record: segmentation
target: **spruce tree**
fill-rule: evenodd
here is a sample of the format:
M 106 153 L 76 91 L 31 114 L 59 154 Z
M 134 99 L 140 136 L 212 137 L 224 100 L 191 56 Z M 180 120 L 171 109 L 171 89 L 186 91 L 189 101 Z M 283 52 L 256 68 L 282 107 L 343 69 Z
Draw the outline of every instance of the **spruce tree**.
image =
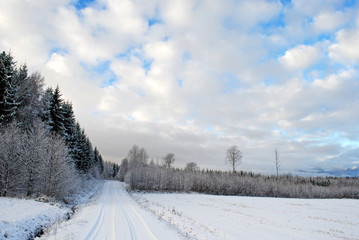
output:
M 82 170 L 82 165 L 81 161 L 83 158 L 84 157 L 83 152 L 83 148 L 85 137 L 83 136 L 81 128 L 79 123 L 76 123 L 76 126 L 74 136 L 74 145 L 71 152 L 70 153 L 74 161 L 76 169 L 81 172 Z
M 63 123 L 64 127 L 64 135 L 66 144 L 69 149 L 69 151 L 71 154 L 76 146 L 76 123 L 72 105 L 72 103 L 68 101 L 65 101 L 62 106 L 64 119 Z
M 28 74 L 27 65 L 22 65 L 17 72 L 15 79 L 17 88 L 16 95 L 19 100 L 19 105 L 18 109 L 16 113 L 16 120 L 19 126 L 24 129 L 28 130 L 32 128 L 36 123 L 41 114 L 42 108 L 40 99 L 43 93 L 43 77 L 39 73 L 35 72 L 29 76 Z
M 97 148 L 98 147 L 95 147 L 93 152 L 94 154 L 94 164 L 95 166 L 99 171 L 101 174 L 101 169 L 100 156 L 99 152 Z
M 75 140 L 76 144 L 73 153 L 71 154 L 74 160 L 75 165 L 77 170 L 82 173 L 88 173 L 89 169 L 92 167 L 93 163 L 94 154 L 93 153 L 92 146 L 87 137 L 83 128 L 82 130 L 80 126 L 77 122 L 76 127 L 76 136 Z
M 52 88 L 47 88 L 43 95 L 42 94 L 41 103 L 41 108 L 40 116 L 42 121 L 50 128 L 50 127 L 53 123 L 50 112 L 51 108 L 51 102 L 53 98 L 53 92 L 54 92 Z
M 100 153 L 99 155 L 99 163 L 100 173 L 103 174 L 104 170 L 104 162 L 102 157 Z
M 92 145 L 88 137 L 86 137 L 86 139 L 84 151 L 85 158 L 83 160 L 85 172 L 88 172 L 94 165 L 94 154 L 93 150 Z
M 5 123 L 5 124 L 9 123 L 14 120 L 17 109 L 19 105 L 18 99 L 16 97 L 16 91 L 17 89 L 15 81 L 16 71 L 16 66 L 12 56 L 3 52 L 0 55 L 0 123 Z
M 63 100 L 62 100 L 60 91 L 58 86 L 57 86 L 53 94 L 50 105 L 50 114 L 52 122 L 50 122 L 51 131 L 63 137 L 65 133 L 64 128 L 64 112 L 62 107 L 63 105 Z

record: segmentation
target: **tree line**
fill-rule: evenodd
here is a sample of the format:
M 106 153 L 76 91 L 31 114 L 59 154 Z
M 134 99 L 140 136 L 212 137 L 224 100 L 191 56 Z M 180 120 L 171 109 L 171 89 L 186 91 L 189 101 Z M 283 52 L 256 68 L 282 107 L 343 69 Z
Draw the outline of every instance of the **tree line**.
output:
M 238 166 L 243 156 L 237 147 L 232 146 L 226 152 L 225 161 L 230 163 L 232 170 L 231 172 L 223 171 L 217 171 L 205 169 L 200 170 L 196 163 L 193 162 L 187 163 L 184 169 L 171 167 L 175 159 L 173 152 L 164 156 L 161 163 L 156 163 L 152 160 L 148 163 L 148 155 L 145 149 L 134 145 L 130 150 L 127 157 L 122 161 L 117 177 L 121 181 L 127 182 L 129 190 L 195 192 L 219 195 L 231 195 L 273 197 L 300 198 L 352 198 L 359 199 L 359 178 L 319 177 L 307 177 L 293 176 L 289 174 L 283 175 L 278 175 L 278 167 L 275 175 L 271 175 L 255 174 L 251 172 L 240 171 L 236 171 L 235 167 Z M 278 154 L 275 150 L 276 167 L 278 166 Z
M 0 196 L 37 196 L 44 194 L 51 197 L 62 198 L 76 191 L 79 182 L 88 177 L 102 178 L 104 167 L 103 159 L 97 148 L 93 146 L 85 131 L 76 120 L 72 105 L 72 103 L 63 99 L 59 87 L 44 89 L 44 78 L 37 72 L 29 74 L 26 65 L 21 65 L 18 69 L 16 63 L 10 53 L 2 52 L 0 56 Z

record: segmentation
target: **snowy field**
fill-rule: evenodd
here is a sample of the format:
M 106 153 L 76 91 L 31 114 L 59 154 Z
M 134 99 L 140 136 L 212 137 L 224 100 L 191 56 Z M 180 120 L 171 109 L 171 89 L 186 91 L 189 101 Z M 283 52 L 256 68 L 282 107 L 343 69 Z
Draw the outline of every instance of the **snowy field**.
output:
M 0 198 L 0 239 L 27 239 L 43 226 L 52 226 L 47 229 L 41 239 L 56 240 L 85 239 L 89 240 L 102 239 L 160 240 L 193 239 L 216 239 L 220 240 L 259 239 L 359 239 L 359 201 L 351 199 L 292 199 L 205 195 L 193 193 L 150 193 L 134 192 L 130 194 L 125 190 L 125 184 L 115 181 L 106 181 L 96 196 L 88 203 L 79 206 L 76 212 L 69 221 L 58 222 L 66 219 L 71 209 L 59 205 L 11 198 Z
M 173 228 L 186 239 L 257 239 L 324 239 L 359 239 L 359 200 L 345 199 L 289 199 L 231 196 L 220 196 L 178 193 L 167 194 L 153 193 L 132 193 L 132 197 L 139 203 Z
M 0 239 L 12 239 L 17 240 L 24 239 L 28 239 L 35 236 L 37 232 L 43 227 L 49 226 L 57 222 L 62 221 L 67 219 L 68 215 L 71 211 L 69 208 L 60 207 L 59 205 L 40 202 L 34 200 L 30 200 L 0 197 Z

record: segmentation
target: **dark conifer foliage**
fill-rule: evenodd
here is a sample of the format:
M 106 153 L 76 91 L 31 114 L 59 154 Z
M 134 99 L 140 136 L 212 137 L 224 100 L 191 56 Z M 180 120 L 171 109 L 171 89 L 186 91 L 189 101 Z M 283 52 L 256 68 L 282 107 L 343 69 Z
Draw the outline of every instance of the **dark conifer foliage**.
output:
M 97 148 L 98 147 L 95 147 L 94 152 L 94 165 L 97 166 L 98 171 L 102 174 L 104 169 L 104 165 L 102 157 L 99 152 Z
M 12 56 L 4 52 L 0 53 L 0 123 L 6 124 L 11 122 L 15 117 L 16 111 L 19 105 L 18 99 L 16 97 L 16 87 L 15 83 L 16 77 L 16 66 Z
M 52 131 L 57 134 L 61 136 L 64 136 L 65 132 L 64 121 L 63 99 L 61 98 L 61 94 L 58 86 L 57 86 L 53 93 L 52 98 L 50 102 L 50 112 L 51 120 L 52 120 L 50 124 L 51 130 Z
M 47 88 L 43 94 L 40 102 L 41 108 L 40 116 L 43 122 L 50 127 L 53 123 L 52 122 L 51 114 L 50 113 L 51 101 L 53 97 L 53 89 L 51 88 Z
M 65 101 L 62 106 L 64 117 L 63 125 L 64 127 L 64 136 L 66 144 L 69 150 L 70 155 L 73 156 L 76 151 L 77 145 L 77 134 L 76 121 L 75 116 L 73 110 L 72 103 L 68 101 Z
M 98 166 L 101 174 L 105 173 L 104 172 L 104 162 L 101 154 L 99 154 L 99 157 Z
M 38 118 L 40 114 L 41 110 L 41 106 L 40 99 L 42 94 L 43 80 L 42 76 L 37 72 L 28 76 L 27 65 L 22 65 L 16 74 L 16 80 L 15 82 L 17 87 L 16 94 L 19 104 L 18 108 L 16 112 L 16 119 L 21 128 L 26 129 L 30 129 L 34 125 Z
M 28 74 L 27 65 L 22 65 L 18 70 L 11 54 L 3 52 L 0 55 L 0 188 L 0 196 L 12 195 L 31 196 L 42 194 L 59 198 L 65 196 L 75 189 L 82 175 L 102 178 L 104 170 L 104 165 L 102 157 L 97 148 L 93 148 L 92 144 L 84 129 L 77 123 L 71 102 L 63 100 L 59 86 L 55 89 L 47 88 L 44 92 L 43 87 L 44 78 L 38 73 Z
M 120 165 L 116 163 L 110 162 L 105 162 L 104 165 L 104 177 L 107 179 L 116 179 L 118 178 L 118 174 L 120 169 Z
M 62 104 L 63 119 L 64 135 L 67 143 L 71 142 L 72 139 L 75 133 L 76 123 L 75 116 L 73 110 L 72 103 L 68 101 L 67 101 Z

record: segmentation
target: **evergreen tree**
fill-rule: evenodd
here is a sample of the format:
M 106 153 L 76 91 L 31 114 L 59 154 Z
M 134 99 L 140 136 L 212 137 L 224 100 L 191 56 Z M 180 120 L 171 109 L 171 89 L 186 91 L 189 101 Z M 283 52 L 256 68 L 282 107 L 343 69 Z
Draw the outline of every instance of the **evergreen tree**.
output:
M 64 119 L 63 123 L 64 127 L 64 132 L 65 142 L 68 148 L 71 155 L 76 147 L 76 122 L 71 102 L 68 101 L 63 103 L 62 107 L 64 115 Z
M 86 135 L 84 129 L 81 129 L 79 124 L 77 124 L 76 127 L 77 136 L 76 137 L 76 147 L 73 156 L 77 170 L 83 173 L 88 173 L 94 162 L 94 155 L 91 142 L 90 141 Z
M 16 113 L 16 118 L 18 125 L 24 129 L 30 129 L 37 121 L 40 116 L 41 110 L 41 104 L 40 99 L 43 92 L 42 88 L 43 86 L 43 79 L 41 75 L 37 72 L 28 76 L 27 66 L 23 64 L 17 72 L 16 77 L 16 84 L 17 88 L 16 95 L 19 100 L 19 105 L 18 109 Z
M 112 178 L 115 178 L 120 168 L 118 164 L 114 163 L 113 164 L 113 169 Z
M 4 52 L 0 54 L 0 123 L 5 123 L 5 124 L 9 123 L 14 120 L 17 109 L 19 105 L 18 101 L 16 97 L 16 90 L 17 90 L 15 82 L 16 70 L 16 66 L 12 56 Z
M 94 163 L 96 168 L 97 166 L 97 168 L 102 175 L 103 172 L 103 165 L 102 158 L 97 148 L 98 147 L 95 147 L 94 152 Z
M 57 86 L 53 94 L 50 105 L 50 114 L 52 122 L 50 122 L 51 131 L 62 136 L 64 136 L 64 112 L 62 108 L 63 104 L 63 100 L 62 100 L 60 91 L 58 86 Z
M 75 144 L 73 149 L 72 150 L 71 155 L 73 159 L 77 170 L 81 172 L 84 172 L 84 166 L 83 162 L 82 162 L 85 156 L 84 155 L 84 147 L 86 139 L 86 137 L 84 131 L 85 130 L 82 130 L 79 123 L 76 123 L 75 138 Z
M 51 102 L 53 98 L 53 92 L 54 92 L 52 88 L 47 88 L 45 92 L 43 94 L 41 98 L 41 101 L 40 106 L 41 104 L 40 112 L 40 116 L 42 120 L 46 125 L 50 127 L 53 123 L 50 112 L 51 106 Z
M 97 147 L 95 147 L 93 152 L 94 154 L 94 164 L 97 165 L 98 165 L 99 161 L 99 153 L 97 149 Z
M 99 163 L 100 173 L 103 174 L 104 172 L 104 162 L 102 157 L 100 153 L 99 155 Z
M 89 139 L 90 138 L 86 137 L 85 149 L 84 150 L 85 155 L 84 164 L 87 173 L 93 166 L 94 168 L 94 153 L 93 149 L 92 144 Z

